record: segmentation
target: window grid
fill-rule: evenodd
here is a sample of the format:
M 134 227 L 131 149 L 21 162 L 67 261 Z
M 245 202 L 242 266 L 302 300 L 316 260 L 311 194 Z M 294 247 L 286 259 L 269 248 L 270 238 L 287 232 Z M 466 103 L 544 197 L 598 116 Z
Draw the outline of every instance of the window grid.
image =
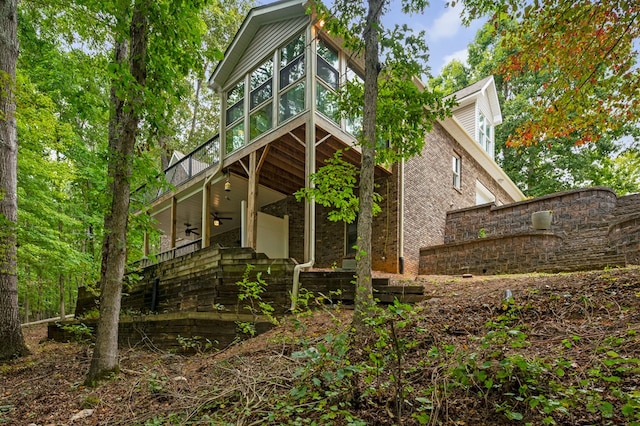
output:
M 453 186 L 454 188 L 459 190 L 461 187 L 461 157 L 456 154 L 455 153 L 452 157 L 452 161 L 453 181 Z
M 227 92 L 226 127 L 226 153 L 229 154 L 239 149 L 272 128 L 276 117 L 279 123 L 283 122 L 299 114 L 305 110 L 305 83 L 306 65 L 305 61 L 306 37 L 304 31 L 275 51 L 272 57 L 250 72 L 239 82 Z M 245 127 L 245 119 L 248 115 L 247 127 Z

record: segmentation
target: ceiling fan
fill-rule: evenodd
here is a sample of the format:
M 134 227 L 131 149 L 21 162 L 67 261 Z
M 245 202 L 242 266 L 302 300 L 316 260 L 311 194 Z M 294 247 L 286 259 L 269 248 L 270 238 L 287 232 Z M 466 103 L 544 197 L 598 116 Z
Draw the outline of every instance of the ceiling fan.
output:
M 185 236 L 189 236 L 192 234 L 198 236 L 199 236 L 199 234 L 198 232 L 194 232 L 199 228 L 193 227 L 192 229 L 191 224 L 187 223 L 185 223 Z
M 232 217 L 221 217 L 218 212 L 211 213 L 212 217 L 213 215 L 213 226 L 216 227 L 222 225 L 222 220 L 232 220 Z

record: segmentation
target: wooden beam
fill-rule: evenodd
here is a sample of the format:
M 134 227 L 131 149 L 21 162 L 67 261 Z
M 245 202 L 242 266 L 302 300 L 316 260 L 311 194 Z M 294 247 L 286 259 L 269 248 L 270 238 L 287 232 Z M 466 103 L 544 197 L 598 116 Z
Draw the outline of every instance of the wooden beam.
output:
M 149 236 L 147 232 L 145 230 L 143 237 L 143 257 L 148 257 L 150 251 L 149 248 Z
M 271 145 L 266 145 L 264 149 L 261 154 L 260 158 L 256 167 L 256 173 L 258 173 L 259 174 L 262 167 L 270 149 Z
M 249 154 L 249 166 L 248 170 L 249 176 L 248 184 L 247 207 L 247 246 L 256 250 L 257 236 L 257 206 L 258 186 L 259 178 L 257 170 L 257 154 L 255 150 Z

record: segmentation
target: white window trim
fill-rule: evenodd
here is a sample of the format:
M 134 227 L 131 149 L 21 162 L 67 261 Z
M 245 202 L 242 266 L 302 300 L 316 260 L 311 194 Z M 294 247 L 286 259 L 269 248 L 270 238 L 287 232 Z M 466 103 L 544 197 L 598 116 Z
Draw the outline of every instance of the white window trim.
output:
M 495 134 L 493 125 L 486 115 L 483 112 L 478 103 L 476 103 L 475 125 L 476 133 L 476 140 L 479 144 L 489 155 L 493 160 L 495 157 L 494 134 Z M 482 121 L 489 130 L 488 138 L 485 130 L 481 124 L 481 117 Z
M 461 156 L 454 152 L 452 159 L 452 173 L 453 175 L 452 184 L 455 189 L 460 190 L 461 188 Z

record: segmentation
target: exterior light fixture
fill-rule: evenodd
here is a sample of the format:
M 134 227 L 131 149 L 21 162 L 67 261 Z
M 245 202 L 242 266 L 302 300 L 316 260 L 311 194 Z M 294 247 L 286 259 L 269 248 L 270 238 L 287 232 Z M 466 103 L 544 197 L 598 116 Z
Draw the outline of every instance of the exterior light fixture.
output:
M 224 189 L 226 192 L 230 192 L 231 190 L 230 173 L 228 169 L 225 170 L 226 181 L 224 185 Z
M 215 227 L 219 227 L 220 226 L 220 222 L 218 218 L 214 218 L 213 222 L 213 226 Z

